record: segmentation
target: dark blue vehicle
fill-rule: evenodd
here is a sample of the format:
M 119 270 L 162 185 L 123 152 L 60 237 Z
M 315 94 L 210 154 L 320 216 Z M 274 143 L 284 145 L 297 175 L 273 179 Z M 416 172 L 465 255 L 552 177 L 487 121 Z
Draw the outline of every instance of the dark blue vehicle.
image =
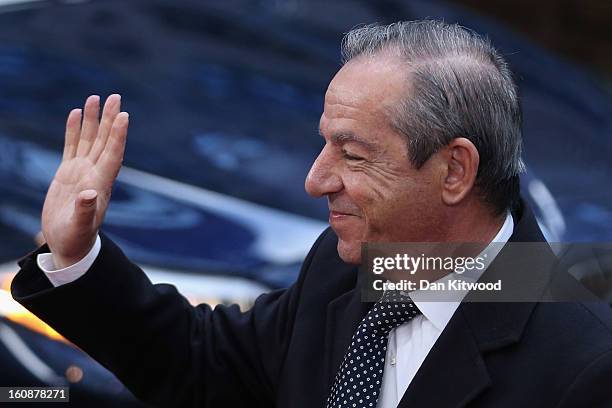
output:
M 0 265 L 0 381 L 0 385 L 70 384 L 74 406 L 140 406 L 112 375 L 71 345 L 38 333 L 48 329 L 29 318 L 8 299 L 8 283 L 16 268 L 14 260 L 32 249 L 46 190 L 60 159 L 65 116 L 89 94 L 121 93 L 131 119 L 126 158 L 103 229 L 135 261 L 142 265 L 153 280 L 173 283 L 194 302 L 238 301 L 247 306 L 261 291 L 289 285 L 295 278 L 301 261 L 318 234 L 327 226 L 327 203 L 307 197 L 302 182 L 322 143 L 316 131 L 327 84 L 339 66 L 339 42 L 343 34 L 358 23 L 436 17 L 458 22 L 488 35 L 509 59 L 521 90 L 524 113 L 525 157 L 528 169 L 522 187 L 550 241 L 612 241 L 612 189 L 607 187 L 612 176 L 612 100 L 585 71 L 555 57 L 496 24 L 440 1 L 233 1 L 104 1 L 85 2 L 23 1 L 0 7 Z

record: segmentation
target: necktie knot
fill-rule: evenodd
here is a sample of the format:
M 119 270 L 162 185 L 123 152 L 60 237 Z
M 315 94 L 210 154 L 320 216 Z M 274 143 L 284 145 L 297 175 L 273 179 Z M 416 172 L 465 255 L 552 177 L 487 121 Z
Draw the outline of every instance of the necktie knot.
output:
M 385 301 L 381 300 L 372 307 L 364 319 L 361 326 L 362 330 L 376 334 L 386 335 L 393 329 L 417 316 L 420 312 L 411 300 L 403 301 L 399 300 L 395 301 Z

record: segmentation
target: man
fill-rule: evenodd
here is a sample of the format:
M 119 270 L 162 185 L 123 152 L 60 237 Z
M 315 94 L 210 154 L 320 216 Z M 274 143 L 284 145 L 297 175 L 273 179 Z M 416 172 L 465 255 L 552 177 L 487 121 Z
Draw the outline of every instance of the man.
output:
M 504 60 L 489 43 L 463 27 L 432 21 L 361 27 L 348 33 L 343 42 L 344 65 L 329 84 L 319 128 L 326 143 L 306 179 L 306 189 L 312 196 L 328 198 L 330 228 L 319 237 L 305 260 L 297 282 L 289 288 L 261 296 L 250 311 L 242 312 L 236 307 L 193 307 L 169 285 L 152 285 L 138 267 L 130 262 L 108 238 L 98 233 L 123 156 L 128 118 L 115 94 L 108 98 L 98 125 L 98 97 L 90 97 L 85 104 L 83 126 L 79 109 L 69 113 L 64 159 L 50 187 L 41 219 L 47 244 L 23 260 L 11 290 L 15 298 L 115 373 L 138 397 L 157 406 L 400 407 L 588 407 L 612 405 L 612 319 L 606 306 L 596 303 L 519 303 L 421 302 L 412 298 L 393 305 L 362 303 L 356 265 L 361 262 L 361 242 L 499 242 L 544 241 L 535 220 L 519 196 L 519 174 L 522 170 L 520 112 L 515 86 Z M 521 270 L 534 267 L 501 251 L 493 262 Z M 394 326 L 377 319 L 386 306 L 398 317 Z

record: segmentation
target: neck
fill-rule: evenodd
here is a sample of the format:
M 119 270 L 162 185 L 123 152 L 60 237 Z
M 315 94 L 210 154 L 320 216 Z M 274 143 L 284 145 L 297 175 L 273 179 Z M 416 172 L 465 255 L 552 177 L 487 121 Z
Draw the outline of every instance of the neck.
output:
M 506 213 L 496 216 L 492 215 L 490 210 L 481 204 L 472 202 L 468 205 L 452 209 L 449 213 L 447 219 L 447 236 L 446 241 L 451 242 L 475 242 L 490 243 L 502 227 L 506 217 Z

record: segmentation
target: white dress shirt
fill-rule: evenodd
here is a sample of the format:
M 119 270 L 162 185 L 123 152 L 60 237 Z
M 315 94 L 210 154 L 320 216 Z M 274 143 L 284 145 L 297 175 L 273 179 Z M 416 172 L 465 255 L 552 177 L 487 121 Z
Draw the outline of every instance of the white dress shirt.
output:
M 460 301 L 445 302 L 435 301 L 426 301 L 420 298 L 421 291 L 413 291 L 409 295 L 422 314 L 403 324 L 394 329 L 389 333 L 386 357 L 380 396 L 377 408 L 396 408 L 415 375 L 442 332 L 459 306 Z M 37 261 L 38 265 L 55 287 L 74 281 L 86 273 L 97 257 L 101 247 L 99 235 L 92 249 L 82 260 L 71 266 L 56 270 L 51 253 L 38 254 Z M 513 233 L 514 225 L 512 215 L 508 213 L 504 223 L 492 242 L 505 244 Z M 490 245 L 482 252 L 487 252 L 488 256 L 485 265 L 479 272 L 479 276 L 470 276 L 476 281 L 501 249 L 502 245 Z M 450 278 L 455 274 L 450 274 L 440 280 L 445 280 Z

